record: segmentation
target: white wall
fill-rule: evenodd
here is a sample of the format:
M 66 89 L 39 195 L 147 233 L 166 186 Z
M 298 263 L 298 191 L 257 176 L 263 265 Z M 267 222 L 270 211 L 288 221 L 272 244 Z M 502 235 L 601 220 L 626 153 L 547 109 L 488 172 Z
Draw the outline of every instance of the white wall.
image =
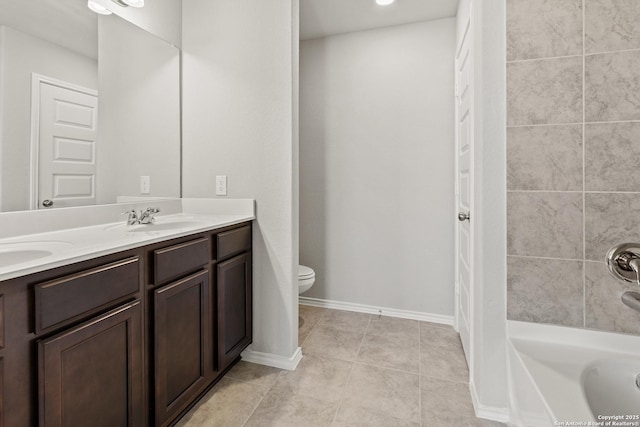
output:
M 0 99 L 2 119 L 2 125 L 0 137 L 1 154 L 0 178 L 2 189 L 2 211 L 29 210 L 31 121 L 31 74 L 36 73 L 96 90 L 98 86 L 98 68 L 97 61 L 43 40 L 26 34 L 5 26 L 0 26 L 2 37 L 2 63 Z
M 120 18 L 113 16 L 100 16 L 99 25 L 99 138 L 97 142 L 97 203 L 115 203 L 117 196 L 140 196 L 140 176 L 149 176 L 151 181 L 151 192 L 146 196 L 159 197 L 180 197 L 180 53 L 178 49 Z
M 308 40 L 301 43 L 300 168 L 300 262 L 316 270 L 316 284 L 304 296 L 447 316 L 453 316 L 454 285 L 452 256 L 454 241 L 454 84 L 455 19 L 451 18 Z
M 124 7 L 111 0 L 97 0 L 95 1 L 112 11 L 117 15 L 177 47 L 181 47 L 182 29 L 182 0 L 147 0 L 143 8 Z
M 215 175 L 228 175 L 228 198 L 256 198 L 257 218 L 254 229 L 254 286 L 254 337 L 253 350 L 286 358 L 292 357 L 297 349 L 297 236 L 295 213 L 297 208 L 295 156 L 297 148 L 294 96 L 296 92 L 296 66 L 294 62 L 297 46 L 297 0 L 244 0 L 188 0 L 183 3 L 183 197 L 215 197 Z

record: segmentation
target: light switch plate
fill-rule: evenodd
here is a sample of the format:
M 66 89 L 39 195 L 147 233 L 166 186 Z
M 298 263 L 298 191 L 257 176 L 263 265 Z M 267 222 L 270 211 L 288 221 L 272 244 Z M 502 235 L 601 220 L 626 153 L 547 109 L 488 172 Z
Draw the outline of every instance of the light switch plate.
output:
M 226 196 L 227 194 L 227 176 L 225 175 L 219 175 L 221 176 L 216 176 L 216 195 L 219 196 Z
M 143 194 L 149 194 L 150 192 L 150 176 L 141 176 L 140 179 L 140 193 Z

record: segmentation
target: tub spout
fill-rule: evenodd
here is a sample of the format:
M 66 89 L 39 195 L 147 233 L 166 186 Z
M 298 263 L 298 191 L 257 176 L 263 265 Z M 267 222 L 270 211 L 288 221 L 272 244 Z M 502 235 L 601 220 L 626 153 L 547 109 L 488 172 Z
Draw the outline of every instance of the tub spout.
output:
M 636 292 L 628 291 L 624 293 L 623 294 L 621 298 L 623 303 L 629 307 L 639 312 L 640 312 L 640 293 Z M 639 377 L 640 379 L 640 375 L 639 373 Z

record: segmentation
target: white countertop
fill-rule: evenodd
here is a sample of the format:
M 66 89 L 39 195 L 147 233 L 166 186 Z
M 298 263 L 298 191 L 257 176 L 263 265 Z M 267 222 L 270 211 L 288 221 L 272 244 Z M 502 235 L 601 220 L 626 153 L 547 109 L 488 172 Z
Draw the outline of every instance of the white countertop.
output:
M 158 215 L 154 224 L 127 226 L 123 220 L 75 228 L 69 228 L 31 234 L 0 238 L 0 255 L 21 252 L 28 257 L 32 255 L 36 258 L 0 267 L 0 281 L 22 276 L 49 269 L 167 240 L 205 231 L 221 228 L 255 219 L 252 200 L 250 209 L 219 209 L 215 209 L 217 205 L 209 206 L 198 199 L 197 203 L 185 204 L 196 213 L 185 212 L 166 215 Z M 72 215 L 73 211 L 68 211 L 66 215 Z

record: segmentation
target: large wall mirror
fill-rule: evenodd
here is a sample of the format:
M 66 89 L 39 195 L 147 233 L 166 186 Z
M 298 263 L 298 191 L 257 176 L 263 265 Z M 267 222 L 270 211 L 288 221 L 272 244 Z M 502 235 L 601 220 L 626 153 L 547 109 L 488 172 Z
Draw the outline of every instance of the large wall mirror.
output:
M 115 15 L 99 16 L 90 11 L 84 0 L 0 0 L 0 212 L 113 203 L 144 197 L 161 198 L 180 197 L 180 54 L 177 48 Z

